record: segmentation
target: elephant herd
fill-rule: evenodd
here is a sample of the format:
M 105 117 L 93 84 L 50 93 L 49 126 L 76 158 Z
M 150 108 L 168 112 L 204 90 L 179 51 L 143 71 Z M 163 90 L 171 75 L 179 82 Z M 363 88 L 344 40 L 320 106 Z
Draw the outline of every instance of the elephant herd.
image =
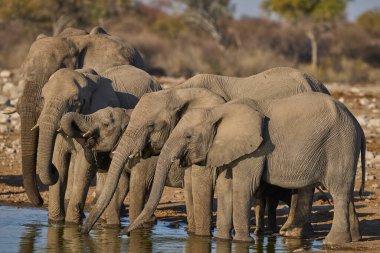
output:
M 100 217 L 109 226 L 120 226 L 120 211 L 125 197 L 129 193 L 129 217 L 131 222 L 126 232 L 151 224 L 165 185 L 184 189 L 189 234 L 211 236 L 214 191 L 217 195 L 216 238 L 239 241 L 252 242 L 250 234 L 251 207 L 255 199 L 256 226 L 255 235 L 264 232 L 264 211 L 268 208 L 269 231 L 277 233 L 276 208 L 280 199 L 290 206 L 289 217 L 279 232 L 285 236 L 304 237 L 312 234 L 311 217 L 312 200 L 315 187 L 325 187 L 334 199 L 334 216 L 331 229 L 324 242 L 328 244 L 356 241 L 362 239 L 353 201 L 353 194 L 358 160 L 361 153 L 362 175 L 365 174 L 365 135 L 355 118 L 343 104 L 331 97 L 326 87 L 309 74 L 292 68 L 278 67 L 244 78 L 229 77 L 209 74 L 199 74 L 172 88 L 164 90 L 144 69 L 144 63 L 138 51 L 117 37 L 109 35 L 103 28 L 96 27 L 89 33 L 83 30 L 68 28 L 54 38 L 40 35 L 32 45 L 22 67 L 26 84 L 16 109 L 21 118 L 22 169 L 25 190 L 33 205 L 43 205 L 37 184 L 37 173 L 42 183 L 49 186 L 48 218 L 51 223 L 82 223 L 84 206 L 91 182 L 96 175 L 96 201 L 82 228 L 82 233 L 88 233 Z M 359 193 L 364 191 L 363 175 Z

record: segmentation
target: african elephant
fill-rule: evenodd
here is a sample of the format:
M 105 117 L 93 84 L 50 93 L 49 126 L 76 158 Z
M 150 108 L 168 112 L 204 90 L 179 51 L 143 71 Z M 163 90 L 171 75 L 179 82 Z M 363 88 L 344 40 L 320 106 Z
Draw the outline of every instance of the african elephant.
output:
M 94 208 L 86 222 L 86 226 L 83 227 L 83 232 L 88 232 L 103 211 L 108 202 L 111 200 L 112 195 L 116 188 L 116 182 L 126 162 L 133 157 L 139 156 L 143 152 L 146 147 L 150 147 L 158 153 L 164 144 L 170 133 L 184 112 L 189 108 L 213 106 L 233 99 L 249 97 L 250 98 L 263 100 L 287 97 L 306 92 L 323 92 L 328 94 L 327 89 L 318 81 L 309 75 L 295 69 L 289 68 L 275 68 L 250 77 L 244 78 L 235 78 L 203 74 L 195 76 L 184 83 L 175 88 L 145 95 L 141 99 L 132 113 L 130 122 L 121 139 L 119 144 L 115 150 L 115 154 L 110 167 L 106 182 L 106 189 L 100 197 L 98 202 Z M 212 192 L 198 194 L 207 194 L 211 196 Z M 214 98 L 214 101 L 210 100 L 210 96 Z
M 353 201 L 353 194 L 357 164 L 360 152 L 362 164 L 362 181 L 359 193 L 364 191 L 365 159 L 365 137 L 362 129 L 355 118 L 344 105 L 327 95 L 314 93 L 306 93 L 291 97 L 259 103 L 249 99 L 237 100 L 211 108 L 191 110 L 182 117 L 162 149 L 158 162 L 151 195 L 143 211 L 127 231 L 135 229 L 150 215 L 161 195 L 162 182 L 166 177 L 167 171 L 173 161 L 178 160 L 185 165 L 204 164 L 208 167 L 223 167 L 232 168 L 232 188 L 233 202 L 232 213 L 235 232 L 234 240 L 245 241 L 253 240 L 249 235 L 250 200 L 262 181 L 285 188 L 294 189 L 322 185 L 329 191 L 334 200 L 334 215 L 332 227 L 324 242 L 326 244 L 342 243 L 360 240 L 359 224 Z
M 42 96 L 45 102 L 40 115 L 37 126 L 39 129 L 39 141 L 37 157 L 37 169 L 41 179 L 49 176 L 44 172 L 55 171 L 51 163 L 53 156 L 54 146 L 60 121 L 64 113 L 75 111 L 87 114 L 92 113 L 107 106 L 131 109 L 136 105 L 139 99 L 143 94 L 159 90 L 160 87 L 152 77 L 144 71 L 129 65 L 123 65 L 114 67 L 98 75 L 93 69 L 81 69 L 76 71 L 69 69 L 60 69 L 52 75 L 42 90 Z M 82 219 L 80 213 L 83 207 L 87 192 L 92 176 L 95 175 L 97 158 L 93 156 L 91 151 L 84 147 L 77 145 L 71 149 L 75 150 L 77 162 L 74 163 L 75 171 L 73 187 L 77 188 L 70 197 L 69 204 L 67 208 L 66 217 L 66 222 L 77 223 Z M 52 221 L 56 220 L 61 221 L 64 216 L 62 206 L 57 203 L 53 202 L 51 203 L 55 215 L 48 218 Z M 60 173 L 55 172 L 56 176 L 66 175 L 67 167 L 65 168 L 57 168 Z M 61 178 L 58 183 L 51 187 L 61 187 L 65 181 Z M 65 158 L 67 153 L 57 153 L 58 157 Z M 63 198 L 62 193 L 54 198 L 57 201 Z
M 114 108 L 109 107 L 101 109 L 90 115 L 85 115 L 75 112 L 68 113 L 64 115 L 61 121 L 60 126 L 66 135 L 79 141 L 83 141 L 88 148 L 97 152 L 103 152 L 108 153 L 112 151 L 121 136 L 124 129 L 127 125 L 129 120 L 129 116 L 132 110 L 128 110 L 121 108 Z M 125 167 L 124 173 L 126 174 L 129 185 L 129 216 L 131 223 L 140 213 L 144 206 L 146 197 L 149 193 L 154 174 L 155 169 L 158 156 L 148 156 L 143 158 L 131 160 Z M 167 179 L 165 185 L 172 187 L 182 188 L 183 184 L 184 170 L 173 164 Z M 117 211 L 117 205 L 113 208 Z M 119 203 L 118 209 L 121 203 Z
M 39 206 L 44 204 L 38 190 L 36 178 L 36 164 L 38 141 L 38 131 L 29 131 L 36 123 L 44 103 L 41 94 L 42 89 L 51 75 L 59 69 L 64 68 L 76 69 L 81 68 L 92 68 L 99 73 L 115 66 L 129 64 L 144 69 L 144 63 L 138 51 L 128 44 L 117 37 L 107 34 L 101 27 L 94 27 L 90 33 L 80 29 L 68 28 L 58 35 L 53 37 L 42 35 L 38 36 L 37 39 L 31 46 L 27 56 L 22 65 L 22 71 L 26 82 L 23 94 L 20 98 L 16 108 L 21 117 L 21 138 L 23 183 L 28 197 L 33 204 Z M 41 179 L 44 184 L 50 185 L 58 179 L 51 170 L 41 174 Z

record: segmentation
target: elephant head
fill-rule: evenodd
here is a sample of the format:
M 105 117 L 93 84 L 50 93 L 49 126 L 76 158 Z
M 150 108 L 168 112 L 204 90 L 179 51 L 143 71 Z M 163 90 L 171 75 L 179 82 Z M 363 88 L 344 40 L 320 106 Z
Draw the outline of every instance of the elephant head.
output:
M 23 94 L 20 98 L 17 107 L 17 111 L 20 115 L 21 123 L 22 170 L 23 174 L 23 183 L 27 194 L 29 198 L 34 205 L 42 205 L 43 201 L 38 190 L 36 178 L 36 163 L 38 139 L 38 131 L 29 131 L 36 123 L 42 108 L 41 92 L 43 87 L 53 73 L 62 68 L 69 68 L 73 69 L 87 67 L 94 68 L 96 71 L 101 72 L 112 67 L 126 64 L 130 64 L 142 69 L 144 69 L 144 63 L 139 53 L 129 45 L 118 38 L 108 35 L 102 28 L 96 27 L 89 33 L 83 30 L 72 28 L 67 28 L 57 36 L 51 37 L 44 35 L 39 35 L 31 47 L 21 69 L 26 82 Z
M 126 110 L 128 109 L 107 107 L 103 109 L 99 110 L 92 114 L 86 115 L 76 112 L 67 113 L 61 118 L 60 126 L 65 134 L 72 138 L 85 138 L 85 145 L 89 148 L 94 149 L 99 152 L 108 152 L 112 151 L 129 122 L 130 115 L 132 110 Z
M 151 217 L 159 202 L 163 191 L 166 178 L 171 165 L 174 161 L 179 160 L 183 166 L 190 166 L 194 164 L 211 167 L 219 167 L 230 163 L 248 154 L 255 152 L 259 147 L 263 141 L 262 133 L 264 116 L 259 112 L 247 104 L 237 103 L 233 101 L 216 107 L 203 109 L 194 109 L 185 114 L 175 128 L 162 149 L 157 163 L 155 176 L 152 187 L 151 193 L 143 211 L 135 221 L 130 226 L 129 231 L 137 228 Z
M 175 126 L 185 111 L 192 108 L 213 106 L 218 104 L 225 103 L 224 99 L 206 89 L 198 88 L 190 88 L 188 89 L 178 89 L 166 90 L 145 94 L 140 100 L 133 110 L 129 123 L 120 140 L 118 145 L 113 153 L 112 161 L 107 176 L 104 189 L 92 211 L 83 228 L 84 233 L 89 231 L 109 203 L 116 188 L 119 177 L 127 161 L 131 158 L 138 157 L 147 149 L 152 150 L 156 153 L 160 151 L 172 130 Z
M 75 111 L 73 112 L 91 113 L 107 106 L 119 106 L 119 100 L 112 86 L 112 81 L 97 75 L 93 70 L 83 70 L 77 71 L 65 68 L 59 70 L 53 74 L 42 90 L 42 96 L 44 103 L 37 125 L 39 129 L 39 133 L 37 159 L 37 171 L 42 183 L 49 185 L 54 184 L 58 178 L 51 164 L 54 145 L 61 118 L 65 113 Z

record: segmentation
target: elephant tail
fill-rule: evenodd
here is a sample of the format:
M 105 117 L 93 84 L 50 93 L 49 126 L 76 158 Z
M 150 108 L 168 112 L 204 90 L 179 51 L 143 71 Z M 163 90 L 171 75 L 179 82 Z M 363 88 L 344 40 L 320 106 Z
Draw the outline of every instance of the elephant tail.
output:
M 362 130 L 361 143 L 361 161 L 362 175 L 362 179 L 360 188 L 359 193 L 361 199 L 364 193 L 365 182 L 366 158 L 366 139 L 363 131 Z

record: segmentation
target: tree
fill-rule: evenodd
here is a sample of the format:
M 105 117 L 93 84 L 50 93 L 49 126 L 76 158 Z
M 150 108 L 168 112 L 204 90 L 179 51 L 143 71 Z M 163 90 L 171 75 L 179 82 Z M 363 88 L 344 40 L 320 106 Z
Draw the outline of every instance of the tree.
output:
M 262 8 L 270 12 L 275 12 L 282 18 L 304 29 L 307 37 L 309 38 L 311 46 L 311 63 L 314 68 L 316 68 L 318 64 L 318 42 L 320 35 L 330 29 L 332 24 L 336 21 L 345 17 L 345 13 L 346 5 L 348 0 L 271 0 L 262 0 Z
M 232 18 L 232 14 L 234 9 L 229 0 L 178 0 L 186 6 L 186 13 L 188 14 L 189 20 L 203 30 L 209 33 L 218 44 L 221 49 L 224 50 L 234 44 L 233 39 L 229 35 L 227 31 L 227 22 Z
M 376 9 L 366 11 L 358 17 L 357 22 L 358 25 L 363 28 L 370 34 L 376 37 L 380 37 L 380 8 L 376 8 Z
M 112 15 L 119 14 L 131 5 L 131 0 L 97 0 L 93 1 L 89 0 L 0 0 L 0 19 L 4 20 L 20 20 L 21 22 L 42 25 L 50 24 L 53 35 L 60 33 L 64 28 L 76 24 L 81 25 L 91 23 L 105 17 Z

